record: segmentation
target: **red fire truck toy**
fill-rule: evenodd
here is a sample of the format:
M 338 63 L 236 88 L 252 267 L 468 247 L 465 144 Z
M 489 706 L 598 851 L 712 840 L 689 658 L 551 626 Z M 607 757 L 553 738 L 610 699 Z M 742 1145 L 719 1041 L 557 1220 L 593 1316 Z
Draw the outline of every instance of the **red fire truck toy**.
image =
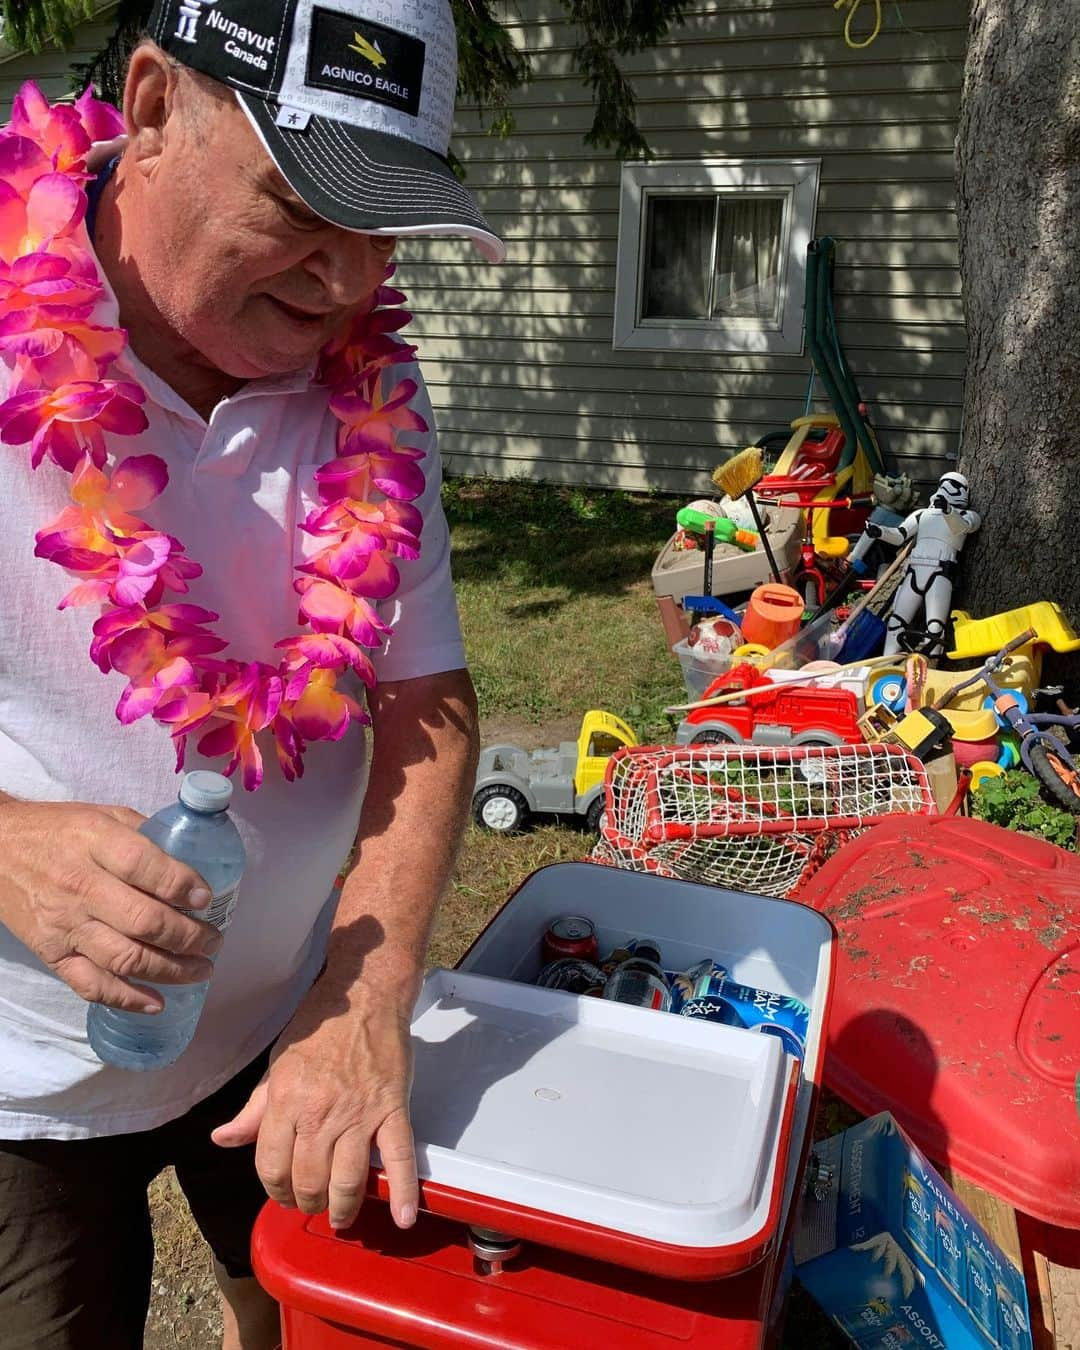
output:
M 754 667 L 743 663 L 716 679 L 705 691 L 706 698 L 743 689 L 763 689 L 743 701 L 696 709 L 688 713 L 676 732 L 677 744 L 728 743 L 780 746 L 861 744 L 864 739 L 858 724 L 860 712 L 856 696 L 848 689 L 774 683 Z

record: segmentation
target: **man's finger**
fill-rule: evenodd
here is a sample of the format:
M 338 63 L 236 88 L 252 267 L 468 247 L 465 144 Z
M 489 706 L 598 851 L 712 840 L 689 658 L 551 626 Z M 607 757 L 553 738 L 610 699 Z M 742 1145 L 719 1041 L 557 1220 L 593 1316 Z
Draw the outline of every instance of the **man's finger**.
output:
M 284 1207 L 296 1208 L 296 1199 L 292 1187 L 292 1169 L 295 1132 L 293 1120 L 285 1112 L 277 1109 L 268 1101 L 256 1142 L 256 1170 L 268 1195 Z
M 131 939 L 96 919 L 91 919 L 77 929 L 71 937 L 73 951 L 87 957 L 103 970 L 124 980 L 136 979 L 156 983 L 181 985 L 209 981 L 215 971 L 212 962 L 206 957 L 181 956 Z
M 214 1143 L 223 1147 L 236 1147 L 252 1143 L 257 1139 L 266 1108 L 268 1093 L 265 1076 L 253 1091 L 246 1104 L 232 1120 L 214 1129 L 211 1133 L 211 1138 Z
M 119 823 L 129 828 L 137 831 L 146 821 L 146 817 L 128 807 L 117 805 L 110 805 L 97 808 L 105 814 L 111 817 Z
M 86 903 L 89 915 L 130 939 L 183 956 L 206 956 L 214 954 L 221 946 L 221 934 L 211 925 L 180 913 L 169 904 L 132 887 L 104 872 L 98 872 L 87 890 Z
M 335 1143 L 328 1187 L 329 1225 L 335 1229 L 347 1229 L 355 1220 L 363 1202 L 370 1166 L 370 1138 L 365 1130 L 353 1129 L 344 1133 Z
M 118 825 L 96 830 L 90 838 L 89 851 L 91 859 L 113 876 L 142 892 L 181 908 L 204 908 L 210 903 L 211 893 L 204 879 L 193 869 L 168 855 L 146 838 Z
M 293 1194 L 298 1208 L 303 1212 L 311 1215 L 321 1213 L 328 1208 L 328 1188 L 335 1145 L 333 1135 L 324 1128 L 320 1133 L 310 1134 L 296 1133 L 293 1148 L 291 1180 Z
M 126 1011 L 153 1014 L 159 1012 L 164 1005 L 163 997 L 153 990 L 128 983 L 122 979 L 103 970 L 85 956 L 74 953 L 53 964 L 52 969 L 75 993 L 88 1002 L 101 1004 Z
M 388 1116 L 376 1133 L 375 1139 L 388 1180 L 391 1210 L 395 1223 L 402 1228 L 411 1227 L 416 1219 L 419 1197 L 414 1141 L 408 1114 L 405 1108 L 400 1108 Z

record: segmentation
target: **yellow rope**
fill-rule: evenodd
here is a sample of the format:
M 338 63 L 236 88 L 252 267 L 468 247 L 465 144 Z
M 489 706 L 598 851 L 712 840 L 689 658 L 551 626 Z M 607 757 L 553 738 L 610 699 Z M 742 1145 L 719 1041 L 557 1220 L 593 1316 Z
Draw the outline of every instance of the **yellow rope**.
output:
M 861 50 L 870 46 L 879 35 L 882 25 L 882 5 L 881 0 L 873 0 L 875 11 L 875 16 L 873 30 L 865 40 L 856 41 L 851 37 L 852 25 L 862 0 L 834 0 L 833 9 L 840 10 L 847 5 L 848 11 L 844 27 L 844 39 L 849 48 L 856 50 Z

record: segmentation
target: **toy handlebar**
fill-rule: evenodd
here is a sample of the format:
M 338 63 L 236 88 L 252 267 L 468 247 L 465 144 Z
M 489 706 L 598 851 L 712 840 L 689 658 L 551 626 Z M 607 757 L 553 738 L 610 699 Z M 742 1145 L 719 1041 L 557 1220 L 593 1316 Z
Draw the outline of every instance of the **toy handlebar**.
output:
M 814 501 L 808 502 L 778 500 L 771 504 L 778 508 L 796 509 L 812 513 L 816 511 L 825 511 L 837 509 L 844 510 L 855 507 L 869 504 L 873 499 L 871 495 L 844 497 L 818 502 Z
M 940 711 L 954 699 L 958 693 L 976 683 L 982 682 L 987 674 L 998 669 L 1002 664 L 1006 656 L 1014 650 L 1037 639 L 1038 634 L 1034 628 L 1028 628 L 991 656 L 987 658 L 973 675 L 947 689 L 930 705 L 932 709 Z

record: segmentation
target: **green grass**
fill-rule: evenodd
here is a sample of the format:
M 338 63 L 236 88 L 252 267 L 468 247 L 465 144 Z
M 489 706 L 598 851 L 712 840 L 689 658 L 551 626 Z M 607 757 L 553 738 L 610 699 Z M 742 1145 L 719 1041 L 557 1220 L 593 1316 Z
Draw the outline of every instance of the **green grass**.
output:
M 623 716 L 644 740 L 667 734 L 673 724 L 661 710 L 683 692 L 680 671 L 664 640 L 649 579 L 652 561 L 673 528 L 677 499 L 515 482 L 453 480 L 444 487 L 444 503 L 451 526 L 456 587 L 467 653 L 483 716 L 518 718 L 536 725 L 600 707 Z

